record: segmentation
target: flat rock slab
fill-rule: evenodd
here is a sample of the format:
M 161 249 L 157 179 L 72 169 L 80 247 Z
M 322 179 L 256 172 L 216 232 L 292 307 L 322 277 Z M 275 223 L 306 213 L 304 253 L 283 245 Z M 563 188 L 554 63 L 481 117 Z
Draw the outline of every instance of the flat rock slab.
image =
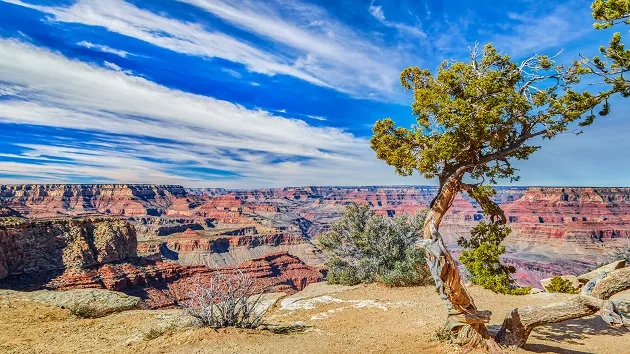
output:
M 101 317 L 110 314 L 137 308 L 140 302 L 140 298 L 126 295 L 127 294 L 101 289 L 75 289 L 66 291 L 54 291 L 44 290 L 29 292 L 23 292 L 8 290 L 0 290 L 0 296 L 13 296 L 67 309 L 77 315 L 84 317 Z
M 608 264 L 598 268 L 594 270 L 584 274 L 577 277 L 580 282 L 584 283 L 588 282 L 602 273 L 609 272 L 618 269 L 623 268 L 627 265 L 625 260 L 620 260 Z
M 264 313 L 274 306 L 279 300 L 287 295 L 286 293 L 282 292 L 275 292 L 277 293 L 272 293 L 262 294 L 262 298 L 255 308 L 256 313 L 260 314 Z
M 320 297 L 327 295 L 335 294 L 358 288 L 361 286 L 359 285 L 355 286 L 333 285 L 326 282 L 319 282 L 310 284 L 301 291 L 294 294 L 285 298 L 281 302 L 281 308 L 290 308 L 293 303 L 301 300 L 313 298 Z

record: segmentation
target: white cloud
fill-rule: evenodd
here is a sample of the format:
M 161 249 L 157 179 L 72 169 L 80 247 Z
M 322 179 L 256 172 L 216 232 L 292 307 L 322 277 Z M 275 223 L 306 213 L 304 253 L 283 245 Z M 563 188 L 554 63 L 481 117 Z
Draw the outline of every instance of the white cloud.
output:
M 547 9 L 543 15 L 534 12 L 520 13 L 508 13 L 507 16 L 510 21 L 506 26 L 508 33 L 491 36 L 491 40 L 501 50 L 516 56 L 523 55 L 532 55 L 545 50 L 551 50 L 555 53 L 565 44 L 580 37 L 593 30 L 591 25 L 593 21 L 588 11 L 575 11 L 576 7 L 580 8 L 584 4 L 579 1 L 574 1 Z
M 372 0 L 368 8 L 369 13 L 382 24 L 388 27 L 394 28 L 402 32 L 413 35 L 419 37 L 424 38 L 428 36 L 420 29 L 416 26 L 410 26 L 406 24 L 398 22 L 390 21 L 386 19 L 382 6 L 374 5 L 374 0 Z
M 121 182 L 179 183 L 192 186 L 219 185 L 229 187 L 242 187 L 323 184 L 361 184 L 392 183 L 397 180 L 390 168 L 375 159 L 367 141 L 335 128 L 311 126 L 301 120 L 280 117 L 261 110 L 251 110 L 231 103 L 167 88 L 120 70 L 108 69 L 66 58 L 59 54 L 15 40 L 0 39 L 0 82 L 6 83 L 0 89 L 5 95 L 0 102 L 0 122 L 35 125 L 82 130 L 100 137 L 89 141 L 50 138 L 50 143 L 23 144 L 27 152 L 17 155 L 30 158 L 52 156 L 61 161 L 45 161 L 41 164 L 7 161 L 0 162 L 0 170 L 6 175 L 24 175 L 42 182 L 53 180 L 69 181 L 77 177 L 99 178 Z M 205 181 L 203 175 L 193 176 L 187 168 L 228 171 L 241 178 L 224 179 L 218 172 L 214 181 Z
M 369 37 L 364 37 L 348 27 L 335 21 L 321 8 L 295 1 L 276 0 L 272 2 L 181 0 L 205 10 L 229 23 L 247 30 L 265 40 L 270 40 L 278 44 L 273 50 L 258 48 L 253 44 L 225 33 L 211 31 L 200 24 L 181 21 L 138 8 L 122 0 L 80 0 L 69 6 L 42 6 L 29 4 L 19 0 L 0 0 L 34 9 L 51 15 L 51 21 L 74 23 L 103 27 L 108 30 L 145 41 L 149 43 L 181 53 L 210 58 L 220 58 L 242 64 L 250 71 L 267 75 L 284 74 L 324 87 L 329 87 L 356 97 L 368 97 L 368 93 L 378 93 L 370 98 L 389 100 L 398 93 L 393 89 L 398 86 L 397 77 L 403 66 L 396 63 L 405 54 L 391 55 L 395 49 L 375 46 Z
M 328 118 L 321 116 L 307 115 L 305 115 L 309 118 L 321 121 L 326 121 L 327 119 Z
M 82 41 L 77 43 L 77 45 L 90 49 L 93 49 L 101 52 L 113 54 L 117 55 L 124 58 L 131 54 L 128 52 L 122 50 L 118 50 L 104 45 L 94 44 L 90 42 L 86 41 Z
M 227 68 L 222 68 L 221 70 L 226 73 L 235 78 L 241 78 L 242 76 L 243 75 L 239 72 L 235 70 Z

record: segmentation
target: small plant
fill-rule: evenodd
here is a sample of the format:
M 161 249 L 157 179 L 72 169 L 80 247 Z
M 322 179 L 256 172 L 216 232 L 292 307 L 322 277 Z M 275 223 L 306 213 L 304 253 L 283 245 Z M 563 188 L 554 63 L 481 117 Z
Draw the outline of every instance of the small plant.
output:
M 544 288 L 549 292 L 564 293 L 571 294 L 575 294 L 579 293 L 579 289 L 573 287 L 570 281 L 559 276 L 554 276 L 549 284 Z
M 293 324 L 289 325 L 267 325 L 265 329 L 275 334 L 280 334 L 284 335 L 298 333 L 302 333 L 307 331 L 305 330 L 309 329 L 309 327 L 305 325 L 298 325 Z
M 435 330 L 431 337 L 431 341 L 444 342 L 450 342 L 452 333 L 451 330 L 446 327 L 439 327 L 439 328 Z
M 514 267 L 502 265 L 499 256 L 505 253 L 505 247 L 500 244 L 511 231 L 508 227 L 499 223 L 490 223 L 480 222 L 471 231 L 471 238 L 469 239 L 463 237 L 458 240 L 458 244 L 465 249 L 459 259 L 469 272 L 472 282 L 497 293 L 515 295 L 523 295 L 528 294 L 531 289 L 530 287 L 517 287 L 511 276 L 516 271 Z
M 261 325 L 266 310 L 260 306 L 264 296 L 264 290 L 256 285 L 254 278 L 238 270 L 236 273 L 226 274 L 215 272 L 208 277 L 202 277 L 198 276 L 193 279 L 188 296 L 189 300 L 183 302 L 182 306 L 186 313 L 200 320 L 203 325 L 215 328 L 231 327 L 246 328 L 255 328 Z
M 355 203 L 347 207 L 342 218 L 331 226 L 331 230 L 318 239 L 318 243 L 329 255 L 329 259 L 326 263 L 328 269 L 327 282 L 334 284 L 354 285 L 360 283 L 381 282 L 389 286 L 405 286 L 429 284 L 432 280 L 426 262 L 424 251 L 416 248 L 414 243 L 422 233 L 422 228 L 426 212 L 414 217 L 396 217 L 391 220 L 377 214 L 367 205 Z
M 152 328 L 147 332 L 143 333 L 143 338 L 145 341 L 149 341 L 157 338 L 163 335 L 168 332 L 172 331 L 174 327 L 172 326 L 169 326 L 165 327 Z

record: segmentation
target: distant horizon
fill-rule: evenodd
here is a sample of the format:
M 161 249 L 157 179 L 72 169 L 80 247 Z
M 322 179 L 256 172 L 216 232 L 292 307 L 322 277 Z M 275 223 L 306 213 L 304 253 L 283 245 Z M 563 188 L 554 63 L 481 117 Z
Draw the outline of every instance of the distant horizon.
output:
M 343 188 L 345 189 L 356 188 L 439 188 L 438 185 L 412 184 L 394 184 L 372 185 L 304 185 L 302 186 L 292 185 L 277 187 L 230 188 L 220 187 L 189 187 L 179 184 L 134 183 L 0 183 L 0 187 L 11 186 L 109 186 L 147 186 L 170 187 L 179 187 L 190 190 L 217 189 L 221 189 L 231 191 L 238 191 L 261 190 L 295 188 L 295 189 L 306 188 Z M 590 188 L 594 189 L 607 188 L 630 188 L 630 186 L 592 186 L 586 185 L 582 186 L 570 185 L 510 185 L 499 184 L 490 186 L 505 189 L 511 188 L 514 189 L 537 188 L 563 188 L 567 189 Z

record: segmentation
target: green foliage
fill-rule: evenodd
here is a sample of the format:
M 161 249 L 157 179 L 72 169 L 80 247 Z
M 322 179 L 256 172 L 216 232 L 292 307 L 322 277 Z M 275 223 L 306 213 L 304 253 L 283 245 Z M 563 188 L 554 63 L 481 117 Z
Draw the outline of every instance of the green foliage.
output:
M 617 32 L 613 34 L 608 47 L 602 46 L 600 48 L 601 57 L 597 56 L 589 63 L 589 67 L 593 73 L 602 77 L 604 82 L 610 85 L 610 90 L 601 94 L 606 98 L 606 102 L 599 114 L 608 114 L 610 110 L 610 106 L 607 101 L 608 97 L 613 94 L 619 93 L 624 97 L 630 97 L 630 81 L 623 75 L 630 70 L 630 50 L 626 50 L 621 40 L 621 34 Z M 593 26 L 597 29 L 607 29 L 621 23 L 630 24 L 630 2 L 626 0 L 596 0 L 591 4 L 593 18 L 597 21 Z
M 488 178 L 491 183 L 502 178 L 518 179 L 509 159 L 526 159 L 541 147 L 527 144 L 530 139 L 539 136 L 550 138 L 567 131 L 569 124 L 573 122 L 585 122 L 581 115 L 600 102 L 600 98 L 586 91 L 578 93 L 572 89 L 580 80 L 580 76 L 589 72 L 579 61 L 569 66 L 556 65 L 550 57 L 537 55 L 521 63 L 513 62 L 508 55 L 498 53 L 492 45 L 488 43 L 484 48 L 481 57 L 474 49 L 471 62 L 442 62 L 434 76 L 429 70 L 411 66 L 401 73 L 401 86 L 413 91 L 414 99 L 412 111 L 417 117 L 415 125 L 410 128 L 395 127 L 393 121 L 388 118 L 379 121 L 374 125 L 371 146 L 378 158 L 395 167 L 397 173 L 407 176 L 417 170 L 426 178 L 439 177 L 441 181 L 462 168 L 475 180 Z
M 411 218 L 405 217 L 396 217 L 390 220 L 373 212 L 368 205 L 353 203 L 346 208 L 344 215 L 341 219 L 332 225 L 330 231 L 319 237 L 318 242 L 323 249 L 329 253 L 329 259 L 326 263 L 328 270 L 327 280 L 329 283 L 351 285 L 378 281 L 391 286 L 403 286 L 427 284 L 431 280 L 426 264 L 425 256 L 423 251 L 415 248 L 414 244 L 421 232 L 426 212 Z
M 579 293 L 579 289 L 573 288 L 570 281 L 562 278 L 559 276 L 554 276 L 549 284 L 545 287 L 548 292 L 555 292 L 560 293 L 575 294 Z
M 432 340 L 430 341 L 445 342 L 450 342 L 452 338 L 452 334 L 451 330 L 447 327 L 438 327 L 432 335 L 430 339 Z
M 505 254 L 505 247 L 500 245 L 501 243 L 510 232 L 508 227 L 499 223 L 489 223 L 481 222 L 472 229 L 470 239 L 462 237 L 458 240 L 458 244 L 465 249 L 459 258 L 460 261 L 470 273 L 472 282 L 495 292 L 504 294 L 521 295 L 527 294 L 531 288 L 527 287 L 516 287 L 511 277 L 515 270 L 512 266 L 505 266 L 500 263 L 500 255 Z

